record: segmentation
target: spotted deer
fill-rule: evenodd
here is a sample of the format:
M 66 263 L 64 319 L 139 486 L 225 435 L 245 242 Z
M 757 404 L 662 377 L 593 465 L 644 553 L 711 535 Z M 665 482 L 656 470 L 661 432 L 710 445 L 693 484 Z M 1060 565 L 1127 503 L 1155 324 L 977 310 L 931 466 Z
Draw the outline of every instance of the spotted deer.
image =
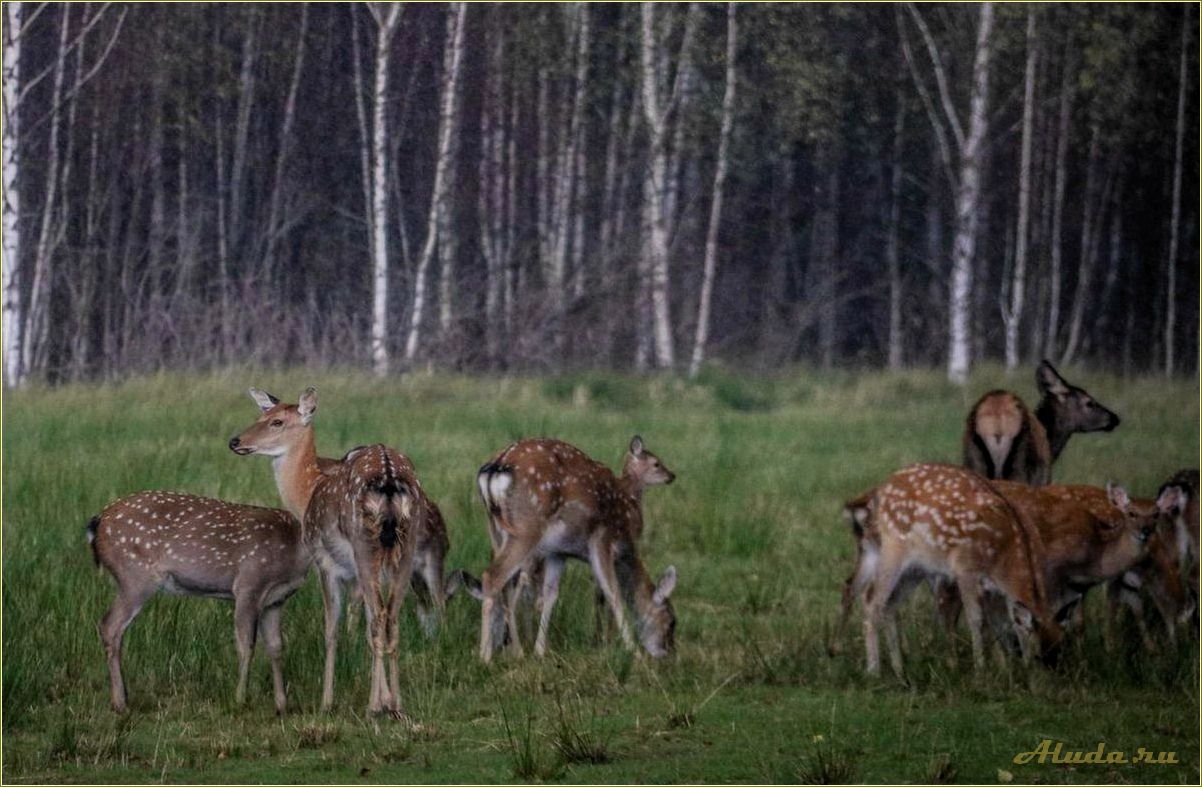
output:
M 917 464 L 897 472 L 875 489 L 868 507 L 874 539 L 863 538 L 865 619 L 864 626 L 868 673 L 879 673 L 878 631 L 883 624 L 893 672 L 903 675 L 895 612 L 915 583 L 926 576 L 936 576 L 954 582 L 962 600 L 971 636 L 974 662 L 978 669 L 984 666 L 983 603 L 985 594 L 1000 597 L 1018 635 L 1025 660 L 1037 652 L 1045 658 L 1053 657 L 1062 636 L 1051 610 L 1043 576 L 1044 548 L 1038 532 L 1028 519 L 979 476 L 963 468 L 937 464 Z
M 330 709 L 334 696 L 334 669 L 344 584 L 359 588 L 364 598 L 372 666 L 368 711 L 401 714 L 397 665 L 397 618 L 407 585 L 413 582 L 423 621 L 445 602 L 441 557 L 445 552 L 445 529 L 434 505 L 425 495 L 408 458 L 380 444 L 353 449 L 337 463 L 318 465 L 312 423 L 317 407 L 316 391 L 309 387 L 295 405 L 284 404 L 262 392 L 251 390 L 262 411 L 256 422 L 229 443 L 239 455 L 260 454 L 271 456 L 281 496 L 289 509 L 301 512 L 306 543 L 313 547 L 321 578 L 325 616 L 325 662 L 321 708 Z M 419 556 L 420 546 L 426 545 L 427 553 Z M 412 580 L 421 575 L 421 586 Z
M 554 439 L 524 439 L 509 446 L 480 468 L 476 480 L 488 514 L 494 556 L 481 578 L 482 618 L 480 657 L 489 663 L 506 624 L 497 599 L 521 570 L 533 570 L 541 562 L 540 616 L 535 651 L 539 656 L 546 652 L 548 629 L 565 560 L 571 558 L 587 561 L 610 609 L 625 646 L 634 649 L 634 639 L 625 617 L 624 604 L 629 602 L 635 613 L 641 645 L 654 657 L 666 656 L 674 647 L 675 615 L 669 598 L 676 584 L 676 569 L 670 566 L 656 583 L 651 580 L 637 554 L 637 541 L 643 529 L 642 494 L 647 485 L 670 483 L 675 476 L 635 436 L 620 477 L 573 446 Z
M 249 394 L 261 411 L 253 424 L 228 442 L 231 450 L 240 455 L 261 455 L 271 457 L 278 490 L 284 506 L 302 521 L 314 489 L 326 476 L 336 472 L 344 460 L 317 456 L 312 420 L 316 409 L 316 393 L 311 388 L 302 394 L 298 404 L 286 404 L 267 392 L 252 387 Z M 447 598 L 454 586 L 444 580 L 445 557 L 449 549 L 447 529 L 439 507 L 423 493 L 419 499 L 425 524 L 414 547 L 414 568 L 410 584 L 416 601 L 416 612 L 427 636 L 433 635 L 442 616 Z M 348 618 L 352 618 L 361 597 L 359 586 L 350 583 L 351 600 Z
M 1176 488 L 1164 492 L 1155 500 L 1133 499 L 1123 487 L 1108 484 L 1106 488 L 1082 485 L 1057 485 L 1035 488 L 1016 482 L 996 481 L 993 487 L 1036 525 L 1044 544 L 1046 580 L 1054 610 L 1060 618 L 1072 620 L 1078 628 L 1084 595 L 1094 586 L 1120 579 L 1124 574 L 1147 560 L 1151 546 L 1159 544 L 1161 536 L 1171 533 L 1171 520 L 1180 501 Z M 1184 600 L 1178 586 L 1176 604 Z
M 1007 391 L 993 390 L 981 397 L 971 410 L 966 420 L 962 441 L 965 466 L 987 478 L 1013 480 L 1035 485 L 1050 484 L 1052 467 L 1073 434 L 1100 431 L 1113 431 L 1120 423 L 1119 417 L 1094 399 L 1088 392 L 1065 381 L 1048 361 L 1044 360 L 1036 370 L 1036 382 L 1042 396 L 1033 414 L 1019 396 Z
M 235 699 L 240 703 L 245 700 L 249 668 L 258 634 L 263 638 L 271 667 L 276 712 L 285 713 L 286 697 L 282 666 L 281 606 L 303 584 L 312 562 L 312 552 L 303 542 L 300 525 L 288 512 L 173 492 L 147 491 L 122 498 L 110 504 L 88 523 L 87 530 L 95 561 L 112 575 L 117 585 L 117 595 L 98 626 L 109 666 L 111 705 L 116 712 L 125 712 L 127 696 L 122 673 L 122 644 L 124 632 L 148 600 L 160 590 L 175 594 L 232 599 L 239 665 Z

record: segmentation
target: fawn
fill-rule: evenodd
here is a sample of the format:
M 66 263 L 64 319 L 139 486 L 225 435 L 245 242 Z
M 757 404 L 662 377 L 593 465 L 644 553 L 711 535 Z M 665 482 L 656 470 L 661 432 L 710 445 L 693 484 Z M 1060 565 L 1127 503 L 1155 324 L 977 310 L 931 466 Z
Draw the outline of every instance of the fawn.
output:
M 303 543 L 300 524 L 286 511 L 230 503 L 210 498 L 172 492 L 148 491 L 120 498 L 88 522 L 87 530 L 95 561 L 113 576 L 119 591 L 98 627 L 107 657 L 112 708 L 119 713 L 126 709 L 126 691 L 121 669 L 123 633 L 147 601 L 159 590 L 177 594 L 232 599 L 239 661 L 236 702 L 245 700 L 249 667 L 258 632 L 263 638 L 271 666 L 276 713 L 285 712 L 286 698 L 282 667 L 281 606 L 302 585 L 312 562 L 312 551 Z
M 637 437 L 633 438 L 621 478 L 568 443 L 551 439 L 524 439 L 509 446 L 480 468 L 476 480 L 489 517 L 489 531 L 493 544 L 493 558 L 481 578 L 482 618 L 480 656 L 489 663 L 506 622 L 496 600 L 520 571 L 542 561 L 540 616 L 535 652 L 540 656 L 547 651 L 547 632 L 565 560 L 569 557 L 587 561 L 611 611 L 625 646 L 634 648 L 634 640 L 624 615 L 624 601 L 634 607 L 642 646 L 654 657 L 666 656 L 674 647 L 675 614 L 669 599 L 676 583 L 676 569 L 670 566 L 656 583 L 649 578 L 635 548 L 643 527 L 641 500 L 645 486 L 670 483 L 674 477 Z M 509 607 L 517 600 L 510 594 Z

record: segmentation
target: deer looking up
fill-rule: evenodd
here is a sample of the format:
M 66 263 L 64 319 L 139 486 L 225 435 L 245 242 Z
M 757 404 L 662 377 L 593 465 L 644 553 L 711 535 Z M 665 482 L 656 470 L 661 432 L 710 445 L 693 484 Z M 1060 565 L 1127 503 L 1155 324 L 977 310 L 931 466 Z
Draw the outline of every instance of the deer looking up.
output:
M 482 615 L 480 658 L 490 661 L 505 624 L 496 600 L 519 571 L 537 561 L 544 561 L 536 654 L 545 654 L 547 631 L 566 557 L 586 560 L 612 612 L 625 646 L 634 648 L 634 640 L 625 618 L 624 602 L 634 607 L 641 644 L 654 657 L 666 656 L 674 647 L 675 616 L 669 598 L 676 584 L 676 569 L 670 566 L 658 582 L 652 582 L 637 554 L 637 541 L 643 529 L 642 492 L 648 484 L 669 483 L 674 477 L 636 436 L 632 441 L 625 469 L 620 478 L 573 446 L 554 439 L 526 439 L 510 445 L 481 467 L 476 480 L 489 517 L 489 529 L 494 548 L 492 562 L 481 577 Z
M 282 667 L 281 606 L 304 582 L 312 562 L 312 551 L 302 542 L 300 524 L 285 511 L 228 503 L 220 500 L 172 492 L 148 491 L 120 498 L 90 520 L 87 529 L 95 561 L 115 578 L 118 594 L 98 626 L 107 657 L 112 708 L 119 713 L 126 709 L 126 691 L 121 670 L 123 633 L 145 604 L 159 589 L 175 594 L 232 599 L 239 664 L 235 698 L 240 704 L 245 698 L 249 668 L 257 633 L 263 637 L 271 666 L 276 713 L 283 713 L 287 702 Z
M 441 608 L 446 594 L 441 575 L 441 550 L 437 562 L 423 562 L 415 557 L 418 545 L 436 543 L 439 534 L 429 532 L 429 521 L 443 524 L 431 514 L 437 510 L 425 495 L 408 458 L 379 444 L 351 450 L 339 463 L 318 466 L 311 423 L 317 408 L 316 392 L 309 387 L 295 405 L 284 404 L 261 392 L 251 392 L 263 411 L 255 423 L 229 442 L 232 450 L 242 455 L 259 453 L 272 456 L 279 492 L 290 509 L 301 511 L 306 543 L 313 546 L 321 575 L 325 616 L 326 659 L 323 680 L 322 709 L 328 709 L 333 703 L 334 669 L 343 584 L 355 585 L 362 590 L 368 622 L 368 640 L 373 662 L 369 712 L 401 713 L 397 669 L 397 615 L 407 586 L 416 576 L 415 563 L 421 562 L 423 590 L 416 593 L 419 603 Z M 386 679 L 385 660 L 392 671 Z
M 313 388 L 305 390 L 297 405 L 281 403 L 278 397 L 252 387 L 250 395 L 260 409 L 260 415 L 252 425 L 229 441 L 230 449 L 240 455 L 258 454 L 271 457 L 279 494 L 286 508 L 302 521 L 314 490 L 326 475 L 336 471 L 343 461 L 317 456 L 312 419 L 316 409 L 316 394 Z M 437 505 L 423 493 L 419 499 L 426 525 L 414 546 L 414 568 L 410 582 L 416 601 L 416 612 L 428 637 L 434 633 L 442 615 L 451 586 L 444 580 L 444 565 L 449 543 L 445 522 Z M 361 591 L 352 584 L 352 611 Z
M 987 478 L 1011 480 L 1037 485 L 1050 483 L 1052 466 L 1064 449 L 1072 434 L 1099 431 L 1111 431 L 1119 425 L 1120 417 L 1096 401 L 1088 392 L 1065 381 L 1048 361 L 1044 360 L 1036 370 L 1036 382 L 1042 396 L 1033 414 L 1017 395 L 1003 390 L 990 391 L 979 399 L 967 417 L 962 440 L 965 466 Z

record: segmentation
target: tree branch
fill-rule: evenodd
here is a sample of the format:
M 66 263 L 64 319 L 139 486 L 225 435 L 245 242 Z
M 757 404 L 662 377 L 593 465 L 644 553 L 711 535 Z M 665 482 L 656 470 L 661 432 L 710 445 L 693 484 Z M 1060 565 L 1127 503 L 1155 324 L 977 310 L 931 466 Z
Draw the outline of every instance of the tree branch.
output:
M 932 62 L 943 108 L 956 141 L 958 147 L 963 148 L 965 141 L 964 132 L 955 109 L 948 85 L 946 71 L 929 28 L 913 3 L 906 2 L 906 7 L 913 18 L 920 31 Z

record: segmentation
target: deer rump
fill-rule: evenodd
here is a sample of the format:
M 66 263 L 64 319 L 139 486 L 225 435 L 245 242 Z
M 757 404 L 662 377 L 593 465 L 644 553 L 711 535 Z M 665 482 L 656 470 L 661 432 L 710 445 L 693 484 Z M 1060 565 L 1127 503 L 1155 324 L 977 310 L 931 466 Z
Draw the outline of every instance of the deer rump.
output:
M 1050 480 L 1051 455 L 1046 430 L 1017 394 L 1002 390 L 993 390 L 982 396 L 970 411 L 966 421 L 963 437 L 964 466 L 986 478 L 1013 480 L 1035 485 L 1046 485 Z

